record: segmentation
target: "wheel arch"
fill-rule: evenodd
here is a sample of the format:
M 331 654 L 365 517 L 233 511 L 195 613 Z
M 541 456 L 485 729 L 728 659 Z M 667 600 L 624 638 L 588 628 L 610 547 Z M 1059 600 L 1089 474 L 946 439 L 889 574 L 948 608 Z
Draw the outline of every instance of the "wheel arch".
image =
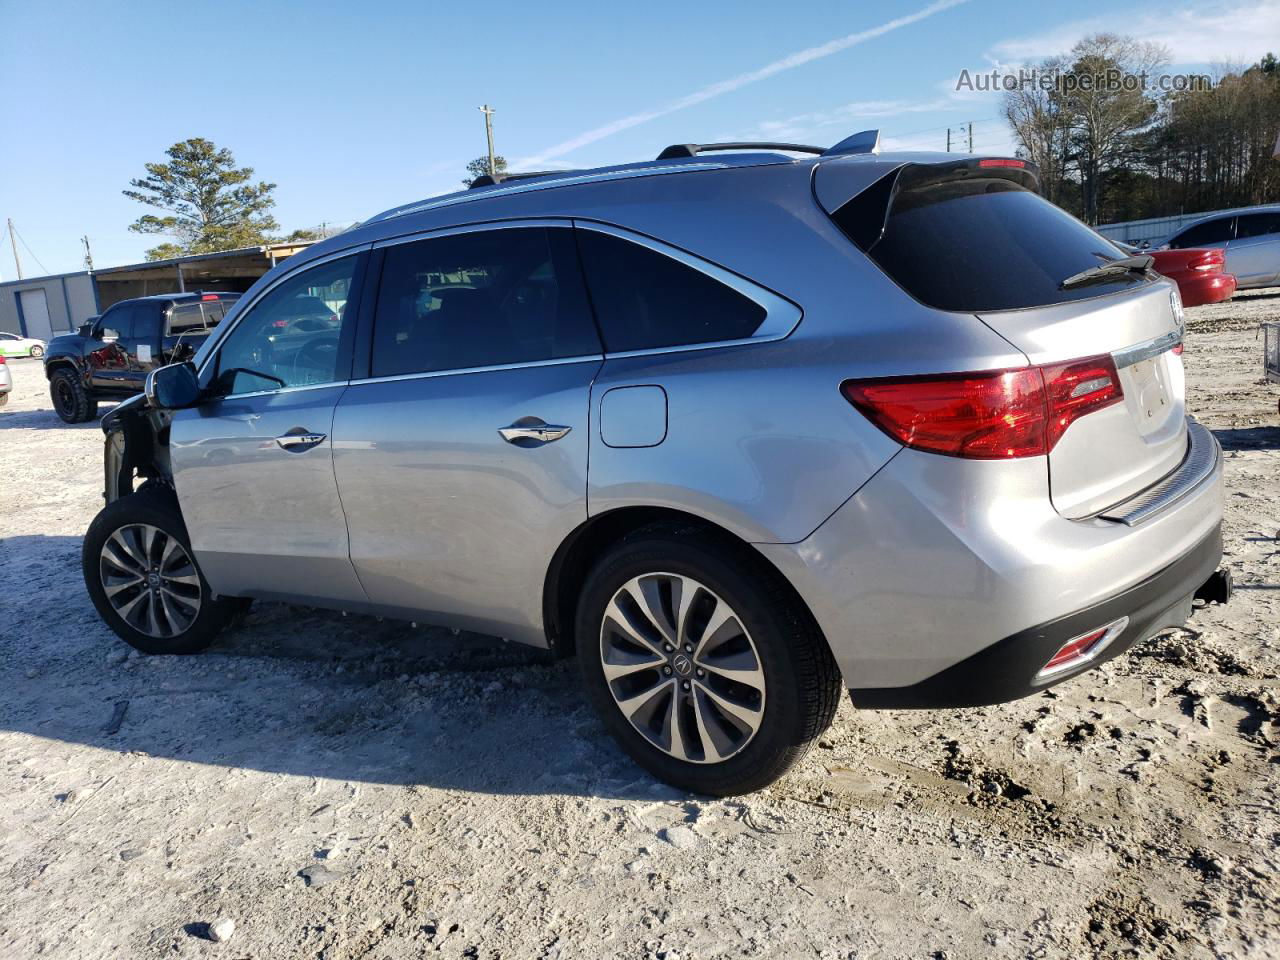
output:
M 67 357 L 59 357 L 49 358 L 46 352 L 46 357 L 44 367 L 46 379 L 51 381 L 54 374 L 61 370 L 68 370 L 77 376 L 81 375 L 80 367 L 71 359 Z
M 696 515 L 667 507 L 629 506 L 605 512 L 590 518 L 570 533 L 560 545 L 549 564 L 544 584 L 543 617 L 549 649 L 558 656 L 571 656 L 575 648 L 574 624 L 580 587 L 598 556 L 613 545 L 642 530 L 664 527 L 684 532 L 701 532 L 713 535 L 739 553 L 746 561 L 776 580 L 791 598 L 796 607 L 812 624 L 829 648 L 829 643 L 803 599 L 776 565 L 747 541 L 716 523 Z

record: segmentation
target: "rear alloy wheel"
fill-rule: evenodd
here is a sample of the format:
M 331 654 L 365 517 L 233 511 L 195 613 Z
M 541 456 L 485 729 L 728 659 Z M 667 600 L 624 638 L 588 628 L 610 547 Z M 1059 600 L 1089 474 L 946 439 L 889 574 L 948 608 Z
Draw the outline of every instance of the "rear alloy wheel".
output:
M 618 589 L 605 611 L 599 645 L 602 670 L 615 704 L 636 731 L 659 749 L 678 760 L 695 763 L 716 763 L 731 757 L 745 747 L 760 728 L 766 703 L 766 680 L 754 642 L 729 604 L 696 579 L 665 572 L 632 579 Z
M 796 764 L 832 721 L 842 687 L 839 671 L 813 618 L 778 571 L 748 547 L 713 529 L 663 524 L 636 531 L 604 554 L 583 584 L 573 635 L 587 694 L 611 733 L 631 758 L 660 779 L 693 792 L 720 796 L 750 792 L 769 785 Z
M 187 654 L 204 649 L 248 602 L 237 598 L 215 597 L 196 562 L 176 500 L 169 490 L 149 487 L 110 503 L 97 515 L 87 531 L 82 549 L 82 568 L 86 587 L 101 617 L 119 637 L 143 652 L 157 654 Z
M 30 349 L 29 357 L 38 358 L 43 357 L 44 353 L 44 348 L 38 345 L 33 345 Z

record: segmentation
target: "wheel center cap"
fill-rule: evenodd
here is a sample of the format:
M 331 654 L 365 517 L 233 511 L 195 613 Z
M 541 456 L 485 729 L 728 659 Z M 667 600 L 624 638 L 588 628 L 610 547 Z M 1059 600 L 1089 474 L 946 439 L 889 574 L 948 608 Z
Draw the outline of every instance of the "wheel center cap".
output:
M 156 573 L 149 573 L 147 579 L 149 586 L 157 589 L 161 584 L 161 577 Z
M 674 657 L 672 661 L 672 667 L 677 674 L 682 677 L 687 677 L 691 675 L 693 671 L 693 665 L 691 659 L 686 655 L 682 653 Z

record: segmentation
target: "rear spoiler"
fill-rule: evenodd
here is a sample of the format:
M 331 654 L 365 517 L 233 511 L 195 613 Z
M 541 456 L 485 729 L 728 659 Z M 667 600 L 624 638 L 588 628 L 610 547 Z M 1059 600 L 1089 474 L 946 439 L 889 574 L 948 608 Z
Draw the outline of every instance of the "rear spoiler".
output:
M 954 155 L 928 153 L 902 155 L 901 159 L 862 154 L 846 158 L 837 156 L 819 163 L 815 173 L 813 187 L 816 199 L 829 215 L 876 183 L 888 193 L 896 176 L 909 166 L 915 174 L 924 177 L 935 175 L 940 180 L 987 177 L 1009 180 L 1038 193 L 1040 188 L 1039 168 L 1033 163 L 1019 158 L 966 156 L 957 160 Z

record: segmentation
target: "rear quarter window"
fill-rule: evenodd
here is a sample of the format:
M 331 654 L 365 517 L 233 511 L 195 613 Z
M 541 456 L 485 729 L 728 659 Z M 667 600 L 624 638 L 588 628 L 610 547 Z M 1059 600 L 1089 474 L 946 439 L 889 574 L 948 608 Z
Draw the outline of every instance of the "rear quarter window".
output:
M 607 352 L 622 352 L 745 339 L 753 336 L 766 317 L 767 309 L 722 282 L 671 257 L 632 242 L 591 229 L 576 229 L 576 233 L 591 300 Z
M 908 166 L 871 186 L 832 213 L 837 226 L 900 286 L 923 304 L 953 312 L 984 312 L 1035 307 L 1095 297 L 1149 281 L 1141 273 L 1117 274 L 1106 280 L 1062 289 L 1060 283 L 1074 274 L 1128 254 L 1019 182 L 966 165 L 951 167 Z

